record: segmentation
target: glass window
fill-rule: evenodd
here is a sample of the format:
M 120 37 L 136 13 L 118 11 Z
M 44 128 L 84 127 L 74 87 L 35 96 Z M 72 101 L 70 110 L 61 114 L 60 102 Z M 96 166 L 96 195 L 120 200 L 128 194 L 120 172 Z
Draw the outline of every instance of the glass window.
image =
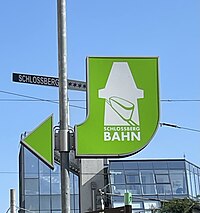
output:
M 112 192 L 115 194 L 124 194 L 126 190 L 126 185 L 112 185 L 111 188 L 112 188 Z
M 145 170 L 141 171 L 141 179 L 143 184 L 146 184 L 155 183 L 153 171 L 149 170 Z
M 185 169 L 185 161 L 168 161 L 168 168 L 171 169 Z
M 157 193 L 160 195 L 171 195 L 172 194 L 171 185 L 169 184 L 158 184 L 156 185 L 157 189 Z
M 141 191 L 141 185 L 139 185 L 133 184 L 135 185 L 126 185 L 127 189 L 127 191 L 133 194 L 134 195 L 141 195 L 142 194 Z
M 192 174 L 190 174 L 191 176 L 192 190 L 193 193 L 192 194 L 193 197 L 196 197 L 197 194 L 196 191 L 195 179 L 194 174 L 193 172 L 189 172 Z
M 154 173 L 157 174 L 168 174 L 169 173 L 168 170 L 154 170 Z
M 43 194 L 50 194 L 50 174 L 48 175 L 42 175 L 41 173 L 40 178 L 40 193 Z
M 59 174 L 60 172 L 60 167 L 56 162 L 54 165 L 54 170 L 52 171 L 51 169 L 51 173 L 54 173 Z
M 197 174 L 195 174 L 195 182 L 197 193 L 197 195 L 200 195 L 200 187 L 199 178 Z
M 139 169 L 143 169 L 141 170 L 145 169 L 149 169 L 147 170 L 152 169 L 153 169 L 153 165 L 152 162 L 148 162 L 144 161 L 146 162 L 138 162 Z
M 35 195 L 39 194 L 39 186 L 38 179 L 36 178 L 25 178 L 25 194 L 28 195 Z
M 75 195 L 75 209 L 79 209 L 79 195 Z
M 190 165 L 187 161 L 186 163 L 185 166 L 186 164 L 186 169 L 189 170 L 190 170 Z
M 24 161 L 25 167 L 25 177 L 30 178 L 37 178 L 38 176 L 38 166 L 39 162 L 38 158 L 37 158 L 26 149 L 24 149 L 25 157 Z
M 135 183 L 133 184 L 140 183 L 139 175 L 126 175 L 126 184 Z
M 54 194 L 60 194 L 61 192 L 60 174 L 52 174 L 51 177 L 51 193 Z
M 25 196 L 25 209 L 27 209 L 31 211 L 33 211 L 37 210 L 35 211 L 39 210 L 39 196 L 35 195 L 37 196 Z
M 118 161 L 119 162 L 113 162 L 111 160 L 109 166 L 110 164 L 110 170 L 121 169 L 123 169 L 123 166 L 122 162 Z
M 59 195 L 52 195 L 52 210 L 60 210 L 61 208 L 61 196 Z
M 116 171 L 112 173 L 111 176 L 111 183 L 118 184 L 125 184 L 125 177 L 122 171 Z
M 156 179 L 156 183 L 169 183 L 170 182 L 169 179 L 169 175 L 167 174 L 157 174 L 155 175 Z
M 40 197 L 40 210 L 49 210 L 49 212 L 51 208 L 50 205 L 50 196 L 46 196 L 42 195 Z
M 79 177 L 76 175 L 74 175 L 74 194 L 79 194 Z
M 45 174 L 50 176 L 50 168 L 45 164 L 41 161 L 39 163 L 39 173 L 41 174 Z
M 190 171 L 188 170 L 186 171 L 187 175 L 187 180 L 188 192 L 191 197 L 192 195 L 192 191 L 191 182 Z
M 70 194 L 70 205 L 71 211 L 73 209 L 74 211 L 75 207 L 74 209 L 75 205 L 75 201 L 74 196 L 73 194 Z
M 156 192 L 155 185 L 142 185 L 142 188 L 143 194 L 149 195 L 152 194 L 156 194 Z
M 188 193 L 187 192 L 186 185 L 185 172 L 182 170 L 170 170 L 170 177 L 172 188 L 173 194 L 179 195 L 184 194 Z
M 70 194 L 74 194 L 74 177 L 72 173 L 70 173 Z
M 156 161 L 152 163 L 154 164 L 153 165 L 154 169 L 167 169 L 168 168 L 167 161 Z
M 127 161 L 123 163 L 124 167 L 124 169 L 131 170 L 138 170 L 138 163 L 136 162 L 131 161 Z

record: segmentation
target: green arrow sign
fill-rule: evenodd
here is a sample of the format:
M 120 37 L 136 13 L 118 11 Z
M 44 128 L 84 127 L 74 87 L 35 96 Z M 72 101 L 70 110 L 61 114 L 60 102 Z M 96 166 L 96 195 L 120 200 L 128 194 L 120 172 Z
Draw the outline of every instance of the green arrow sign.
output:
M 54 152 L 53 133 L 53 115 L 51 115 L 42 123 L 34 130 L 24 138 L 21 142 L 24 146 L 32 152 L 35 156 L 39 158 L 52 169 L 54 168 Z

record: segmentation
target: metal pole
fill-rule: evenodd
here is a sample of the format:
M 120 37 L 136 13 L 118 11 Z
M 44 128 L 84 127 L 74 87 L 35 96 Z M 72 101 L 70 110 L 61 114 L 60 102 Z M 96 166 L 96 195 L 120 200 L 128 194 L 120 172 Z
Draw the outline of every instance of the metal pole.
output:
M 15 193 L 15 189 L 10 189 L 10 213 L 16 213 L 16 200 Z
M 57 0 L 57 8 L 58 30 L 58 54 L 59 76 L 59 105 L 60 127 L 60 157 L 61 179 L 61 195 L 62 213 L 70 213 L 70 190 L 69 167 L 69 157 L 68 132 L 68 112 L 67 81 L 67 46 L 66 17 L 66 0 Z

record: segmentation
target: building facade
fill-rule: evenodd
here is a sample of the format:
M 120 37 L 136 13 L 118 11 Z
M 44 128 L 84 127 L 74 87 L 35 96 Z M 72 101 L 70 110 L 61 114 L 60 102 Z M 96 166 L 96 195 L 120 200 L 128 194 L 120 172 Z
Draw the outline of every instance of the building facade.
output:
M 61 213 L 61 196 L 60 173 L 59 159 L 57 156 L 57 162 L 55 163 L 54 170 L 52 170 L 30 152 L 25 147 L 21 146 L 19 157 L 19 198 L 20 208 L 21 208 L 20 212 L 26 212 L 26 210 L 36 213 Z M 71 162 L 70 167 L 70 191 L 71 213 L 80 213 L 79 200 L 79 171 L 75 164 Z
M 200 194 L 200 168 L 191 163 L 184 159 L 167 159 L 165 160 L 111 160 L 109 163 L 110 183 L 111 185 L 110 189 L 111 193 L 111 202 L 114 207 L 121 206 L 123 203 L 123 196 L 125 192 L 131 192 L 133 199 L 132 205 L 133 209 L 133 212 L 151 212 L 152 209 L 158 209 L 160 206 L 160 201 L 170 200 L 174 198 L 190 198 L 196 200 Z
M 197 199 L 200 194 L 200 168 L 184 159 L 165 159 L 143 160 L 113 160 L 107 161 L 100 159 L 86 159 L 79 161 L 73 161 L 73 155 L 70 162 L 70 191 L 71 213 L 81 213 L 98 210 L 102 208 L 120 207 L 124 205 L 124 192 L 130 192 L 133 198 L 132 205 L 133 212 L 147 213 L 160 208 L 160 201 L 164 201 L 176 198 L 186 198 Z M 61 213 L 61 201 L 59 155 L 55 153 L 55 168 L 52 170 L 25 148 L 21 145 L 19 160 L 19 197 L 21 212 L 26 212 L 25 209 L 35 213 Z

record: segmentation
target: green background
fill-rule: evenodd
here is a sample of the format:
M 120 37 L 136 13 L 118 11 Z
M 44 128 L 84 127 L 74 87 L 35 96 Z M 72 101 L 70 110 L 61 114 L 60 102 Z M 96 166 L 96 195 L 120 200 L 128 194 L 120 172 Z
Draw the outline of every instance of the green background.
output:
M 135 58 L 127 57 L 89 57 L 87 60 L 87 93 L 88 113 L 89 113 L 85 122 L 79 125 L 75 126 L 76 140 L 76 152 L 77 156 L 94 156 L 98 157 L 107 156 L 126 156 L 137 152 L 146 146 L 154 135 L 158 125 L 159 117 L 159 94 L 158 71 L 158 57 L 133 57 Z M 104 126 L 104 119 L 105 99 L 98 98 L 98 90 L 104 88 L 106 84 L 113 62 L 128 62 L 130 68 L 134 79 L 138 88 L 144 90 L 144 98 L 138 100 L 139 113 L 140 117 L 140 123 L 141 141 L 127 142 L 129 141 L 110 141 L 104 142 L 103 138 L 104 134 L 103 130 Z M 121 86 L 119 82 L 119 87 Z

